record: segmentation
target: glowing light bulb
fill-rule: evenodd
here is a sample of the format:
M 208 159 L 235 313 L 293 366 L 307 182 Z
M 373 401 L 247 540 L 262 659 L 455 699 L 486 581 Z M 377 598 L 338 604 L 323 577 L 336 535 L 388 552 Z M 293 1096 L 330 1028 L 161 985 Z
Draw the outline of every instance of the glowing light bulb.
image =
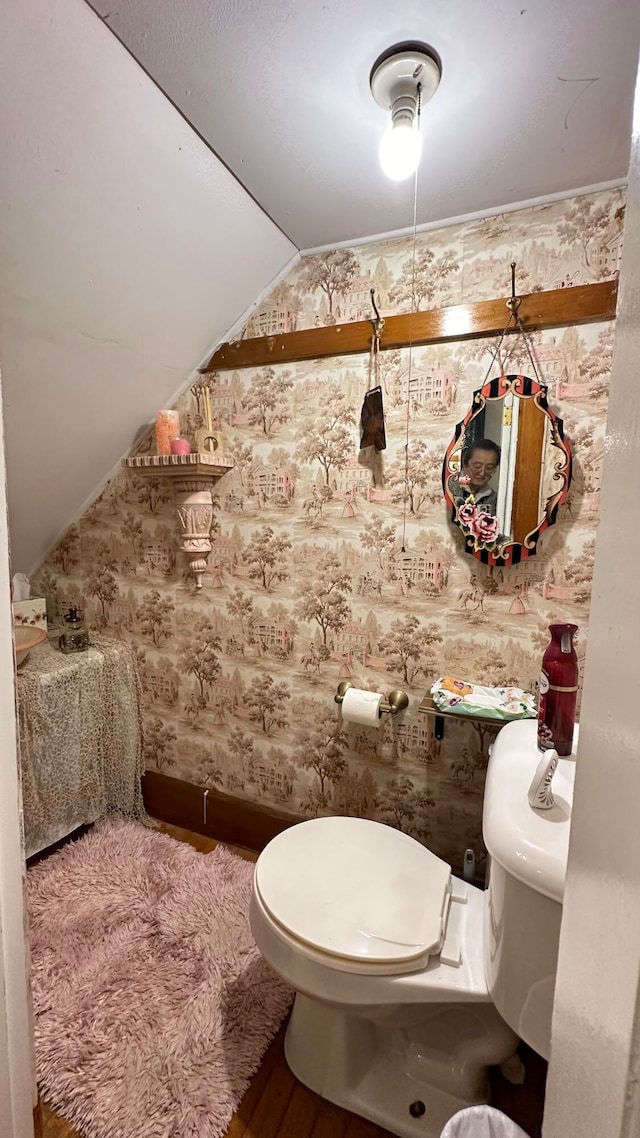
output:
M 401 181 L 413 174 L 419 165 L 422 148 L 422 137 L 416 123 L 409 123 L 406 119 L 389 126 L 382 137 L 379 152 L 380 161 L 383 171 L 391 180 Z

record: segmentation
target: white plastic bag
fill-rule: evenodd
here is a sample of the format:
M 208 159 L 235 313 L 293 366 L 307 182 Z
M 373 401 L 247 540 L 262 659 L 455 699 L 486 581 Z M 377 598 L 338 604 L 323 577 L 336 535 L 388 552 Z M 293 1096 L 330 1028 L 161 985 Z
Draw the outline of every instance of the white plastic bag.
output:
M 477 1105 L 465 1109 L 455 1114 L 447 1123 L 441 1134 L 441 1138 L 528 1138 L 524 1131 L 515 1123 L 501 1112 L 492 1107 L 485 1105 Z
M 12 600 L 17 602 L 29 599 L 30 595 L 30 582 L 28 577 L 22 573 L 17 573 L 12 576 L 11 591 Z

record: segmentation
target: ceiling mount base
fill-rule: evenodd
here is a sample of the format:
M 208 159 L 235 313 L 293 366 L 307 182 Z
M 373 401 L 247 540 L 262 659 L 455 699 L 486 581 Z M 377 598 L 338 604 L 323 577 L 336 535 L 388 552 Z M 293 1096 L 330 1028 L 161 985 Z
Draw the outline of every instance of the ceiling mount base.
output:
M 370 86 L 374 99 L 386 111 L 393 108 L 398 99 L 411 99 L 416 103 L 419 87 L 421 104 L 431 99 L 439 85 L 442 73 L 441 61 L 434 49 L 424 43 L 410 41 L 395 45 L 380 55 L 374 64 L 370 74 Z

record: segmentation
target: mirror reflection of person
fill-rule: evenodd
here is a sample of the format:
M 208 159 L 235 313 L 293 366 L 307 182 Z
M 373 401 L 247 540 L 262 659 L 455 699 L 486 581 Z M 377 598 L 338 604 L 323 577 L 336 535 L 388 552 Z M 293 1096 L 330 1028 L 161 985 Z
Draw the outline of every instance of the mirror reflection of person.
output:
M 475 503 L 483 511 L 495 516 L 497 509 L 497 491 L 491 487 L 490 483 L 500 464 L 501 448 L 490 439 L 480 439 L 461 451 L 461 474 L 453 477 L 449 480 L 450 491 L 457 505 L 461 505 L 473 495 Z M 462 474 L 464 482 L 459 481 Z

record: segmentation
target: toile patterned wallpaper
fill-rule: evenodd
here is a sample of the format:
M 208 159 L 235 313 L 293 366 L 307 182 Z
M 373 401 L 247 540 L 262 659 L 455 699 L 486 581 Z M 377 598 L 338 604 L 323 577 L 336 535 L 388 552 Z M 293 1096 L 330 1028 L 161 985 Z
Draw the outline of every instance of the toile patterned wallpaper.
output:
M 176 524 L 168 485 L 124 472 L 116 477 L 42 565 L 33 583 L 56 621 L 71 603 L 85 607 L 90 625 L 132 640 L 138 654 L 145 700 L 146 767 L 305 816 L 337 811 L 382 820 L 411 833 L 459 868 L 465 846 L 473 846 L 482 862 L 481 807 L 490 728 L 447 722 L 444 740 L 434 739 L 432 718 L 416 711 L 421 697 L 443 671 L 488 684 L 515 683 L 534 689 L 550 620 L 573 620 L 580 626 L 578 653 L 585 651 L 613 334 L 612 322 L 535 335 L 537 365 L 575 452 L 575 480 L 558 524 L 542 537 L 539 557 L 511 569 L 491 571 L 461 552 L 461 539 L 448 523 L 440 487 L 440 465 L 447 443 L 487 373 L 493 341 L 413 349 L 410 381 L 408 350 L 381 353 L 387 432 L 384 488 L 372 489 L 370 472 L 357 464 L 359 410 L 369 379 L 369 359 L 359 356 L 208 376 L 213 408 L 235 468 L 216 484 L 212 550 L 202 592 L 197 595 L 182 554 L 176 552 Z M 621 191 L 610 191 L 418 235 L 415 291 L 422 309 L 503 295 L 509 291 L 509 263 L 516 259 L 520 292 L 574 285 L 615 276 L 621 253 L 624 199 Z M 410 306 L 411 237 L 306 257 L 251 318 L 248 336 L 370 317 L 369 288 L 374 287 L 384 315 Z M 373 691 L 405 686 L 412 703 L 402 723 L 384 721 L 379 731 L 342 726 L 333 693 L 342 677 Z M 178 400 L 183 434 L 191 438 L 202 423 L 203 393 L 199 382 Z M 515 337 L 504 370 L 526 370 L 523 346 Z M 408 437 L 408 484 L 403 449 Z

